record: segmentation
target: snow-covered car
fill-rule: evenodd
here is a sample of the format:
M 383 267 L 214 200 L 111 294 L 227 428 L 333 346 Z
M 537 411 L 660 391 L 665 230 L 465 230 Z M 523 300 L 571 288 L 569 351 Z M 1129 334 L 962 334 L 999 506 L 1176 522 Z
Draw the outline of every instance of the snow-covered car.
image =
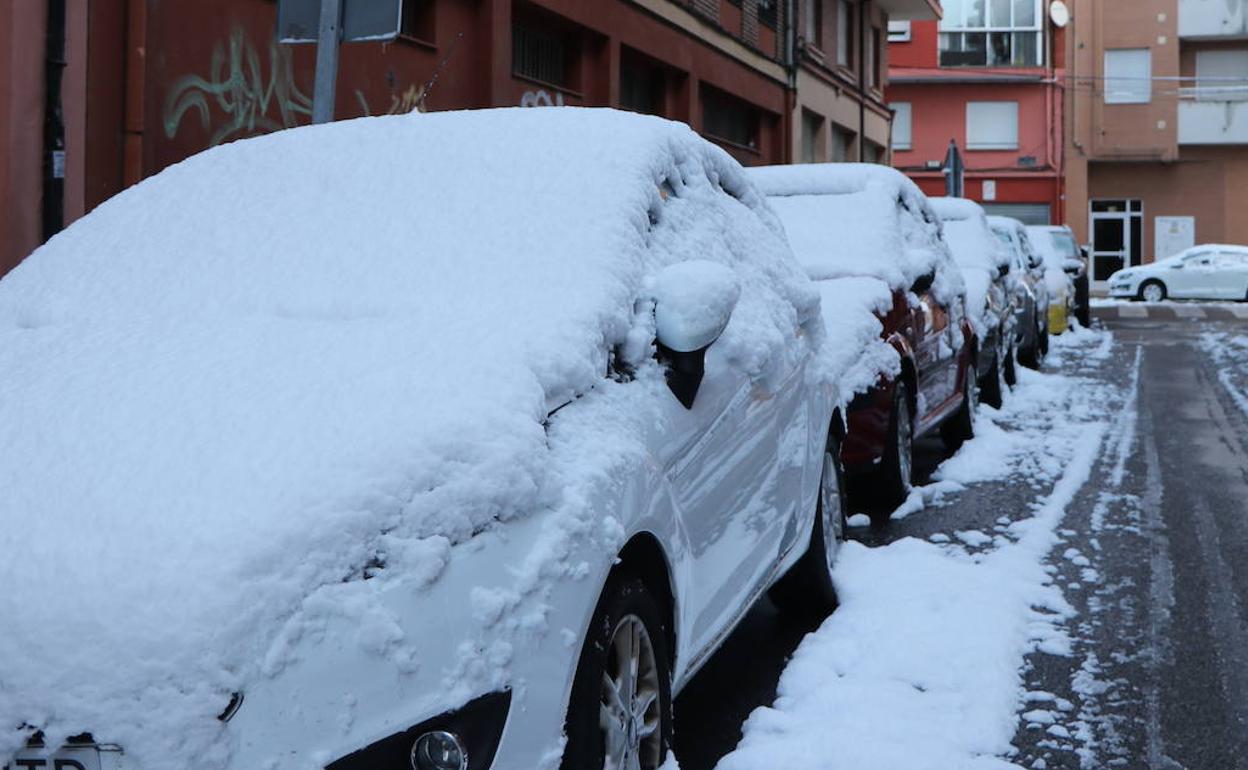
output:
M 848 430 L 841 452 L 854 496 L 876 502 L 873 513 L 883 519 L 911 492 L 914 439 L 938 430 L 948 445 L 955 447 L 972 436 L 977 393 L 974 371 L 978 341 L 965 312 L 965 283 L 941 235 L 940 225 L 924 193 L 900 172 L 879 165 L 835 163 L 749 168 L 748 174 L 764 193 L 784 224 L 796 257 L 823 292 L 824 314 L 873 312 L 877 320 L 870 328 L 892 349 L 890 370 L 858 381 L 859 393 L 848 408 Z M 882 368 L 876 356 L 862 359 L 871 371 Z M 838 319 L 829 326 L 839 327 L 849 322 Z
M 1067 304 L 1080 324 L 1085 327 L 1090 326 L 1090 277 L 1086 258 L 1069 226 L 1028 226 L 1026 230 L 1034 250 L 1041 255 L 1045 263 L 1046 277 L 1050 289 L 1052 309 L 1052 297 L 1063 287 L 1072 294 Z M 1065 330 L 1066 323 L 1056 326 L 1050 317 L 1051 331 Z M 1061 280 L 1061 273 L 1069 279 L 1069 285 Z M 1065 304 L 1060 309 L 1067 309 Z
M 1132 267 L 1113 273 L 1109 279 L 1109 296 L 1114 297 L 1159 302 L 1168 298 L 1179 299 L 1248 300 L 1248 247 L 1222 244 L 1208 244 L 1190 248 L 1176 255 L 1151 264 Z
M 0 765 L 139 770 L 657 768 L 669 751 L 672 699 L 764 590 L 824 611 L 835 598 L 829 573 L 840 530 L 834 372 L 828 371 L 818 293 L 793 257 L 779 221 L 733 159 L 680 124 L 611 110 L 492 110 L 369 118 L 284 131 L 215 148 L 171 167 L 112 199 L 56 237 L 0 281 L 0 586 Z
M 980 348 L 977 360 L 977 376 L 981 401 L 999 409 L 1002 405 L 1004 386 L 1014 386 L 1016 379 L 1015 366 L 1017 338 L 1016 304 L 1018 291 L 1012 255 L 988 227 L 986 214 L 979 204 L 965 198 L 931 198 L 933 209 L 942 222 L 944 237 L 963 274 L 967 288 L 967 311 L 980 341 Z
M 1049 320 L 1050 297 L 1044 262 L 1032 246 L 1024 225 L 1018 220 L 1006 217 L 990 216 L 987 221 L 993 232 L 1012 254 L 1015 266 L 1012 272 L 1017 276 L 1018 362 L 1029 368 L 1040 369 L 1048 352 L 1050 327 Z

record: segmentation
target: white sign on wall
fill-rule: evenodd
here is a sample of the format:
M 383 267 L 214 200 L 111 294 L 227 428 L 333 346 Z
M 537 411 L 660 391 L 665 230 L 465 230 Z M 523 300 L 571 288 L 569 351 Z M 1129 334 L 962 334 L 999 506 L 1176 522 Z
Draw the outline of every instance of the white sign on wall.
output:
M 1154 259 L 1160 260 L 1174 255 L 1195 245 L 1195 218 L 1190 216 L 1168 217 L 1159 215 L 1155 220 L 1155 250 Z
M 982 188 L 983 192 L 982 196 L 984 201 L 995 201 L 997 198 L 997 184 L 995 180 L 984 180 Z

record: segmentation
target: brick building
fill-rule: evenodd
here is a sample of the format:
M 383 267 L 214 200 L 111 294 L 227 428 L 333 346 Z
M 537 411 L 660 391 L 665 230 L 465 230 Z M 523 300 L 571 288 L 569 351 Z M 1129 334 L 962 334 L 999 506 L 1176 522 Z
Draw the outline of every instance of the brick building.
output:
M 1166 257 L 1196 243 L 1248 243 L 1248 126 L 1248 2 L 1240 0 L 1076 0 L 1069 51 L 1071 66 L 1068 102 L 1072 129 L 1068 135 L 1070 221 L 1082 240 L 1092 244 L 1094 280 L 1103 281 L 1114 269 Z
M 272 0 L 26 0 L 0 4 L 0 260 L 1 276 L 46 237 L 127 186 L 214 144 L 310 121 L 315 48 L 275 43 L 276 3 Z M 396 112 L 516 105 L 608 105 L 658 114 L 687 122 L 748 164 L 790 161 L 792 100 L 786 63 L 785 0 L 406 0 L 400 38 L 393 42 L 343 45 L 336 102 L 336 118 Z M 44 118 L 58 109 L 63 116 L 63 145 L 46 138 Z M 46 40 L 64 42 L 64 71 Z M 51 100 L 45 84 L 61 77 L 60 101 Z
M 990 213 L 1009 215 L 1034 224 L 1065 223 L 1067 216 L 1064 193 L 1065 159 L 1064 124 L 1065 32 L 1050 21 L 1049 0 L 945 0 L 941 22 L 893 23 L 889 29 L 890 62 L 887 101 L 896 114 L 893 130 L 893 165 L 909 174 L 930 195 L 944 195 L 946 181 L 940 169 L 952 139 L 965 154 L 965 196 L 982 203 Z

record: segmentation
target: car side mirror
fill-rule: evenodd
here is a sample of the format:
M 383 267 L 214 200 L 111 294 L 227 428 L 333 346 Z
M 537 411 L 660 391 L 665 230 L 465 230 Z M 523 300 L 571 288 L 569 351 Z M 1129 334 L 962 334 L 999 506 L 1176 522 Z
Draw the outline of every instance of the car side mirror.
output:
M 1009 274 L 1010 270 L 1010 265 L 1007 263 L 998 266 L 998 278 L 1005 278 Z
M 935 272 L 933 271 L 918 278 L 913 284 L 910 291 L 917 295 L 921 295 L 929 291 L 934 283 L 935 279 Z
M 1083 260 L 1088 260 L 1090 256 L 1090 247 L 1087 245 L 1082 245 L 1078 247 Z
M 740 287 L 734 272 L 720 264 L 703 260 L 692 260 L 667 266 L 656 276 L 653 287 L 655 311 L 657 352 L 660 360 L 666 364 L 666 379 L 673 393 L 686 409 L 691 409 L 703 376 L 706 351 L 722 334 L 728 324 L 740 296 Z

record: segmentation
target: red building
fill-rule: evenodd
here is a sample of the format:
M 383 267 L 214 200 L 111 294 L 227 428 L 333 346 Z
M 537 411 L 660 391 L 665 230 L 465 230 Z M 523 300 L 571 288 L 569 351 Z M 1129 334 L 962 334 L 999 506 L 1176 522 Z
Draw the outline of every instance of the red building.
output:
M 1013 216 L 1031 224 L 1066 223 L 1064 140 L 1063 129 L 1064 31 L 1051 22 L 1049 0 L 945 0 L 941 22 L 892 23 L 889 30 L 890 62 L 886 99 L 895 112 L 892 143 L 894 166 L 910 175 L 928 195 L 943 195 L 946 188 L 942 167 L 951 139 L 962 149 L 966 166 L 964 196 L 982 203 L 992 213 Z
M 312 108 L 314 48 L 278 44 L 275 33 L 276 3 L 272 0 L 25 0 L 0 3 L 0 198 L 0 276 L 49 236 L 129 185 L 210 146 L 308 122 Z M 343 44 L 336 98 L 337 119 L 401 112 L 508 106 L 609 105 L 684 121 L 749 165 L 790 161 L 793 103 L 785 57 L 786 4 L 775 0 L 405 0 L 400 36 L 391 42 Z M 63 138 L 49 143 L 44 117 L 59 115 Z

